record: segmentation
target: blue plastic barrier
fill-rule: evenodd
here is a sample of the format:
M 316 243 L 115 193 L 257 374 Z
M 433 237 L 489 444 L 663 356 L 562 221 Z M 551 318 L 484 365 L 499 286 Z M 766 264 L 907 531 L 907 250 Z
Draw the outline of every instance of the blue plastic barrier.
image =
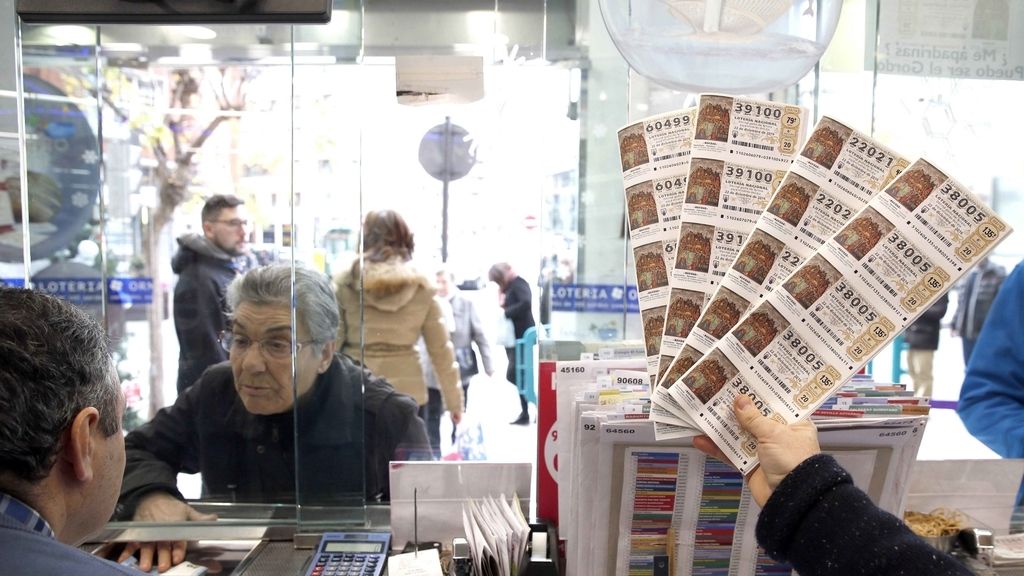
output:
M 537 399 L 534 364 L 534 350 L 538 337 L 536 327 L 530 327 L 524 333 L 523 337 L 516 340 L 516 362 L 515 371 L 516 385 L 520 394 L 524 396 L 528 402 L 537 405 Z

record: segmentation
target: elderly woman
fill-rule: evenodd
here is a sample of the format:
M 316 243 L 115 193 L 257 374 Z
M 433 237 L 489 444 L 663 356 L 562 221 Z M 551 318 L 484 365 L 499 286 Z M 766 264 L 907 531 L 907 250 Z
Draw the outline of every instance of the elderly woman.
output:
M 219 339 L 230 360 L 211 367 L 170 406 L 159 411 L 153 419 L 126 436 L 127 463 L 116 517 L 141 521 L 210 520 L 186 504 L 177 488 L 177 473 L 202 473 L 204 498 L 244 502 L 296 502 L 323 505 L 347 504 L 363 490 L 368 499 L 387 498 L 389 461 L 409 459 L 409 451 L 430 451 L 423 424 L 417 416 L 415 402 L 334 349 L 340 317 L 330 281 L 323 273 L 300 267 L 295 269 L 294 295 L 296 323 L 292 325 L 292 271 L 288 265 L 274 265 L 250 271 L 232 281 L 227 291 L 232 323 Z M 184 543 L 161 542 L 154 560 L 152 544 L 143 545 L 139 565 L 146 572 L 156 563 L 164 570 L 184 559 Z M 128 555 L 140 547 L 137 543 L 125 548 Z
M 410 262 L 414 248 L 413 235 L 401 215 L 391 210 L 368 212 L 363 223 L 363 256 L 335 278 L 337 300 L 343 315 L 338 337 L 342 351 L 359 360 L 374 373 L 388 379 L 397 390 L 414 397 L 421 407 L 426 405 L 428 400 L 427 386 L 416 345 L 422 335 L 445 402 L 455 425 L 461 420 L 463 405 L 459 371 L 441 306 L 435 299 L 435 290 L 430 279 L 416 270 Z

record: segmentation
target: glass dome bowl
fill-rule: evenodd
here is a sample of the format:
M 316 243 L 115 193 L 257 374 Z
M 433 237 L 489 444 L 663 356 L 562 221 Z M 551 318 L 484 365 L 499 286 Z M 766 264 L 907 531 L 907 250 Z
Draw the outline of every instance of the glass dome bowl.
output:
M 688 92 L 716 92 L 736 95 L 766 92 L 786 87 L 801 79 L 821 57 L 835 33 L 843 0 L 598 0 L 604 22 L 619 52 L 636 72 L 661 85 Z

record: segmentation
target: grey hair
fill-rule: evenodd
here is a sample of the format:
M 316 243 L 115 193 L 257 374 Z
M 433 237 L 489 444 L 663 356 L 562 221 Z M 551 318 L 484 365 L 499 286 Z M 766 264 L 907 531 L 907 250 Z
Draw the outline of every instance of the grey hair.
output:
M 313 342 L 322 344 L 335 340 L 340 322 L 340 317 L 335 294 L 327 276 L 297 263 L 295 269 L 295 298 L 298 321 L 304 323 Z M 273 264 L 254 269 L 234 279 L 227 289 L 227 301 L 232 316 L 241 304 L 280 306 L 289 307 L 292 301 L 291 266 L 287 264 Z
M 24 482 L 34 483 L 48 476 L 62 447 L 65 431 L 79 412 L 89 406 L 98 409 L 100 431 L 108 437 L 121 431 L 121 423 L 117 414 L 121 394 L 119 381 L 111 359 L 108 338 L 98 323 L 87 313 L 63 300 L 38 291 L 0 287 L 0 381 L 0 474 L 9 473 Z

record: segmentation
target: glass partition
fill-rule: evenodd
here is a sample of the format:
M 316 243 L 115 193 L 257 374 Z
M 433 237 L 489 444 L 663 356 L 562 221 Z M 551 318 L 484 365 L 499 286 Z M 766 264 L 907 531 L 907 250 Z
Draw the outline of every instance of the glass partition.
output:
M 130 462 L 118 518 L 129 521 L 149 478 L 132 470 L 138 461 L 160 461 L 177 475 L 165 480 L 199 508 L 229 520 L 315 524 L 363 523 L 365 499 L 386 496 L 387 459 L 424 457 L 393 439 L 372 392 L 372 376 L 357 367 L 368 360 L 361 348 L 348 350 L 352 362 L 330 358 L 335 328 L 304 302 L 302 269 L 328 283 L 360 260 L 362 220 L 368 211 L 393 208 L 404 216 L 415 236 L 414 264 L 430 282 L 442 267 L 452 272 L 493 333 L 499 312 L 497 291 L 486 282 L 487 270 L 495 262 L 508 261 L 532 284 L 556 261 L 571 278 L 577 260 L 580 66 L 574 46 L 575 5 L 539 2 L 512 6 L 481 4 L 477 10 L 437 7 L 438 30 L 396 35 L 424 14 L 405 4 L 338 2 L 327 26 L 247 25 L 17 25 L 23 43 L 10 49 L 11 80 L 22 77 L 26 88 L 21 99 L 15 85 L 6 93 L 12 125 L 0 131 L 11 145 L 0 166 L 6 172 L 12 219 L 0 240 L 4 282 L 25 282 L 88 307 L 109 330 L 128 403 L 125 419 Z M 485 97 L 464 105 L 402 106 L 395 101 L 396 56 L 417 53 L 481 56 Z M 227 314 L 225 285 L 247 270 L 275 265 L 287 268 L 289 293 L 283 308 L 275 300 L 255 306 L 243 292 L 232 314 Z M 461 136 L 449 142 L 464 163 L 459 174 L 436 176 L 438 127 Z M 286 383 L 293 396 L 271 409 L 252 400 L 256 381 Z M 203 211 L 208 198 L 228 194 L 243 202 Z M 24 105 L 24 129 L 18 130 L 16 104 Z M 282 311 L 285 330 L 267 332 Z M 544 60 L 547 46 L 564 64 Z M 360 301 L 356 330 L 365 334 Z M 32 247 L 29 263 L 22 258 L 24 243 Z M 311 333 L 328 326 L 331 338 Z

